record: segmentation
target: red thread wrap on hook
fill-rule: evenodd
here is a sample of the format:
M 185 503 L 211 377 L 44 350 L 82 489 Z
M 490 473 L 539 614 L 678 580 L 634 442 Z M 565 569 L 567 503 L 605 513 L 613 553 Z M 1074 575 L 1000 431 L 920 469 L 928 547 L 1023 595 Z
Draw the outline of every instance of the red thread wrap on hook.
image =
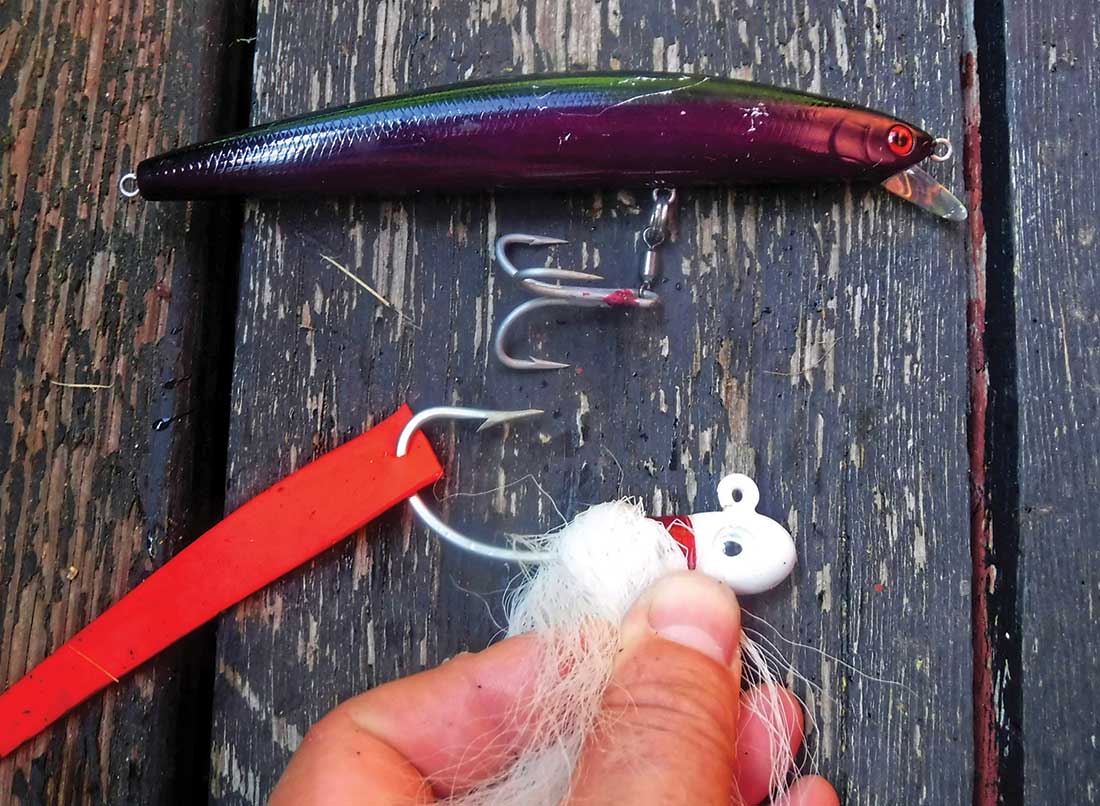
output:
M 358 437 L 329 452 L 253 498 L 192 543 L 38 665 L 0 697 L 0 757 L 8 754 L 80 703 L 232 605 L 338 542 L 399 502 L 441 477 L 443 470 L 423 434 L 414 435 L 405 458 L 394 457 L 398 436 L 413 413 L 404 405 L 396 413 Z
M 690 518 L 686 516 L 656 516 L 651 519 L 662 524 L 669 533 L 684 551 L 688 569 L 696 570 L 697 560 L 695 535 Z

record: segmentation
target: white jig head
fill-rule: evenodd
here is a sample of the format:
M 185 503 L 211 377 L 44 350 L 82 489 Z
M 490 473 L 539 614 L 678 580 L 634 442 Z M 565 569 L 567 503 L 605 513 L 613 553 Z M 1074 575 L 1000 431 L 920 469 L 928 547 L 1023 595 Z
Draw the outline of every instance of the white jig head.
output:
M 741 473 L 724 476 L 716 490 L 723 511 L 697 513 L 681 521 L 693 533 L 695 567 L 707 574 L 725 582 L 739 595 L 760 593 L 776 586 L 791 573 L 797 558 L 794 542 L 789 532 L 775 520 L 756 512 L 759 496 L 758 488 L 751 478 Z

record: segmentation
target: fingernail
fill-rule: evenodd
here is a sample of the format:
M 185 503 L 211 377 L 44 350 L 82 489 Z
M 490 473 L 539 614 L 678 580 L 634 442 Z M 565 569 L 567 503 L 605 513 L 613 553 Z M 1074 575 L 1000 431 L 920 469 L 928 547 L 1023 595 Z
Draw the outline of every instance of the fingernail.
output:
M 740 614 L 736 597 L 726 585 L 699 572 L 685 572 L 666 577 L 654 585 L 648 593 L 649 600 L 647 617 L 650 627 L 662 638 L 691 648 L 724 665 L 731 664 L 740 641 Z

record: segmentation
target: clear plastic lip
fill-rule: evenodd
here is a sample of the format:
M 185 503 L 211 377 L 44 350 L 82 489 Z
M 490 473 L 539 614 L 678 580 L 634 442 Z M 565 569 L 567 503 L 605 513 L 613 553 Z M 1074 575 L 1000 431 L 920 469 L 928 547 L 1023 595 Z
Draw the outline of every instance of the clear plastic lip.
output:
M 892 193 L 944 219 L 957 222 L 965 221 L 968 214 L 965 205 L 945 187 L 934 179 L 926 170 L 914 165 L 904 171 L 894 175 L 882 182 L 882 186 Z

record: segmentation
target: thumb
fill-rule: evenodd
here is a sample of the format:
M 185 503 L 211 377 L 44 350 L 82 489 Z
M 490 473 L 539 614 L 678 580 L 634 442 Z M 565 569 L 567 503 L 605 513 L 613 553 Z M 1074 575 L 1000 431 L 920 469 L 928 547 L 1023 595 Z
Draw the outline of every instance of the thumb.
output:
M 726 585 L 700 573 L 684 572 L 661 579 L 638 600 L 623 622 L 621 652 L 604 700 L 601 726 L 583 749 L 572 792 L 575 804 L 629 803 L 641 806 L 674 803 L 727 805 L 734 802 L 735 743 L 740 686 L 740 611 L 734 594 Z

